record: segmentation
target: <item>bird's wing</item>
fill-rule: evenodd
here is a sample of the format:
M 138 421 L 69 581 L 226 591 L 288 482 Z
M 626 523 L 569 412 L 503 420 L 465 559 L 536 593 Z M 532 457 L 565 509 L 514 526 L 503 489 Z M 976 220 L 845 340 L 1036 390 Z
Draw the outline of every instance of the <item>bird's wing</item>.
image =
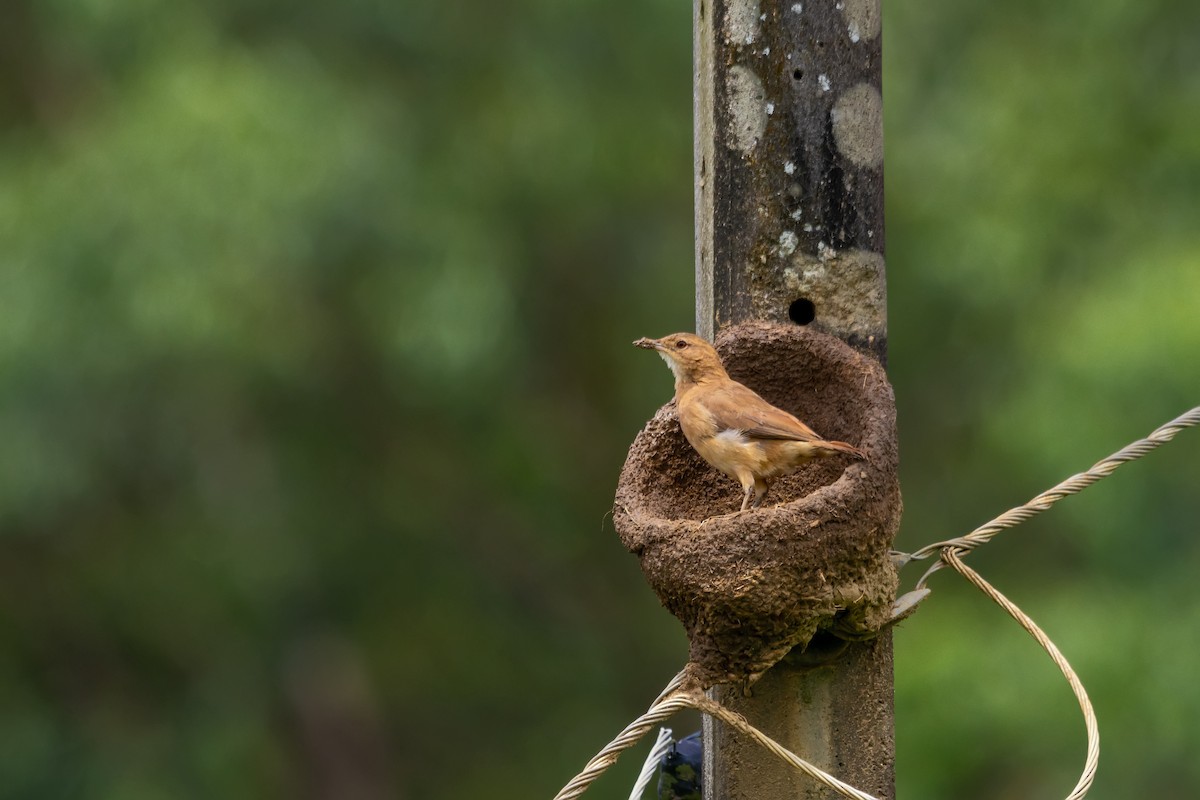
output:
M 727 385 L 712 393 L 706 403 L 713 416 L 719 430 L 732 429 L 741 431 L 750 438 L 801 441 L 823 441 L 823 438 L 791 414 L 771 405 L 759 395 L 744 385 L 731 381 Z

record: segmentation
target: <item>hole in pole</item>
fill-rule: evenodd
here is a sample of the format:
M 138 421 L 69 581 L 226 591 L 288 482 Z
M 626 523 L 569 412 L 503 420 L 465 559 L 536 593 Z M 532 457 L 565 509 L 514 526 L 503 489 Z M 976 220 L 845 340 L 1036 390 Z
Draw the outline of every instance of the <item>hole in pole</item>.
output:
M 815 318 L 815 307 L 812 301 L 806 298 L 798 298 L 791 303 L 788 310 L 788 317 L 795 323 L 802 326 L 811 323 Z
M 799 68 L 795 68 L 792 73 L 793 80 L 800 81 L 803 77 L 803 70 Z

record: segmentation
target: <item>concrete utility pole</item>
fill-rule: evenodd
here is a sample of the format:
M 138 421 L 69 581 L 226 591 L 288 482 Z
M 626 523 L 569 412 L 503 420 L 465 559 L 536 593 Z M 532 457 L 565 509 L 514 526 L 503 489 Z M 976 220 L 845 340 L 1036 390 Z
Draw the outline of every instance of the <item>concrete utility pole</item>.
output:
M 886 354 L 880 0 L 694 0 L 694 72 L 697 331 L 708 338 L 728 325 L 753 319 L 812 325 L 885 362 Z M 858 788 L 881 798 L 894 798 L 894 735 L 891 637 L 887 630 L 871 641 L 851 643 L 820 635 L 803 653 L 793 652 L 764 675 L 747 698 L 739 688 L 716 689 L 716 697 L 800 755 Z M 763 749 L 705 719 L 705 800 L 789 800 L 838 796 L 792 771 Z

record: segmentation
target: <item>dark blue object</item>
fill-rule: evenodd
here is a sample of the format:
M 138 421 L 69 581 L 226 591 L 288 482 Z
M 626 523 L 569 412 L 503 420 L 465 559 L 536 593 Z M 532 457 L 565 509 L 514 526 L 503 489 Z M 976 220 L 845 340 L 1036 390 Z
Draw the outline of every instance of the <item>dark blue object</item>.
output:
M 660 760 L 657 794 L 658 800 L 701 800 L 702 745 L 700 732 L 698 731 L 672 744 L 671 748 Z

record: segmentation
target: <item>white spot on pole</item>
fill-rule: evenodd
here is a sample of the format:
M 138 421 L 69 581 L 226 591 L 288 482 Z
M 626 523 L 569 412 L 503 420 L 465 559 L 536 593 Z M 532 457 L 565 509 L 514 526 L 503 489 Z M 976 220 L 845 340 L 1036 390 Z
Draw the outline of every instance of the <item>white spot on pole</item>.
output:
M 730 121 L 730 127 L 727 133 L 727 145 L 747 154 L 756 146 L 765 132 L 767 121 L 765 94 L 761 81 L 755 73 L 743 65 L 735 65 L 727 72 L 727 92 Z
M 758 0 L 732 0 L 727 7 L 726 24 L 726 36 L 731 42 L 750 44 L 758 37 L 760 30 L 760 10 Z
M 820 87 L 823 92 L 828 92 L 831 88 L 831 84 L 830 80 L 826 74 L 820 74 L 818 77 L 818 82 Z
M 860 39 L 872 40 L 879 35 L 881 28 L 881 5 L 880 0 L 846 0 L 838 5 L 838 9 L 842 11 L 850 33 L 851 41 L 856 42 Z
M 796 165 L 791 161 L 787 161 L 784 166 L 784 170 L 786 174 L 791 175 L 795 173 Z
M 798 14 L 802 13 L 803 8 L 801 3 L 794 3 L 791 7 L 791 12 Z
M 877 89 L 869 84 L 861 83 L 852 87 L 840 96 L 831 110 L 831 119 L 834 138 L 838 150 L 856 166 L 874 168 L 883 162 L 882 99 Z
M 767 116 L 773 115 L 775 108 L 775 104 L 772 102 L 768 102 L 765 108 Z
M 792 231 L 788 230 L 780 234 L 779 241 L 779 253 L 783 256 L 790 256 L 797 249 L 799 242 L 798 236 Z

